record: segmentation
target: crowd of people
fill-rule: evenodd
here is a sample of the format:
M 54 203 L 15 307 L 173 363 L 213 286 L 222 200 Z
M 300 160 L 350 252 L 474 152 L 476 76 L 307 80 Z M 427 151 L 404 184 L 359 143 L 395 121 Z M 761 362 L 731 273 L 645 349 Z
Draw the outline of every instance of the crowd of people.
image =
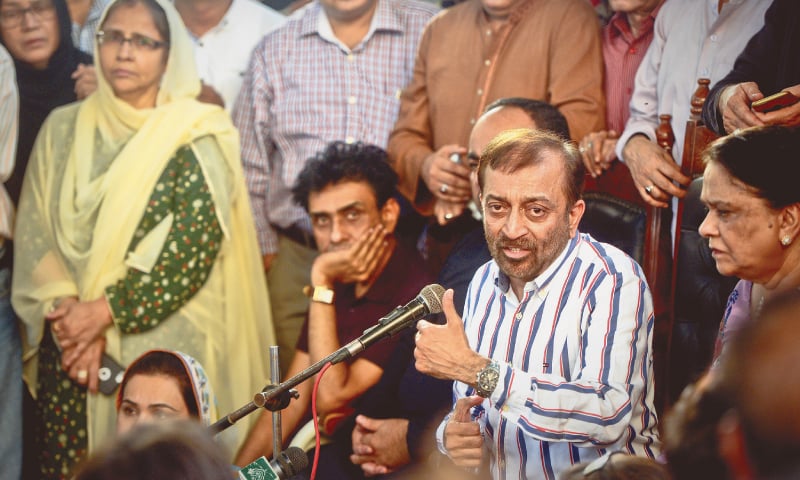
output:
M 792 173 L 800 142 L 800 4 L 792 0 L 464 0 L 439 4 L 422 0 L 298 0 L 290 4 L 240 0 L 0 0 L 0 427 L 1 478 L 232 478 L 238 469 L 292 441 L 318 456 L 317 479 L 413 478 L 790 478 L 800 470 L 800 425 L 793 409 L 800 382 L 793 378 L 800 279 L 800 201 Z M 626 246 L 602 242 L 580 227 L 588 211 L 585 188 L 672 214 L 674 232 L 679 203 L 692 179 L 680 169 L 693 92 L 700 77 L 710 80 L 701 120 L 720 137 L 705 150 L 702 195 L 708 213 L 699 228 L 720 274 L 740 278 L 721 317 L 714 357 L 674 407 L 665 403 L 653 348 L 660 295 Z M 440 312 L 317 374 L 283 409 L 279 439 L 269 411 L 256 412 L 212 437 L 208 425 L 248 403 L 272 378 L 291 379 L 340 349 L 436 281 L 445 287 Z M 659 115 L 669 114 L 675 145 L 669 150 L 658 143 Z M 315 423 L 324 438 L 321 444 L 305 446 L 299 434 Z M 280 371 L 270 372 L 268 346 L 279 345 Z

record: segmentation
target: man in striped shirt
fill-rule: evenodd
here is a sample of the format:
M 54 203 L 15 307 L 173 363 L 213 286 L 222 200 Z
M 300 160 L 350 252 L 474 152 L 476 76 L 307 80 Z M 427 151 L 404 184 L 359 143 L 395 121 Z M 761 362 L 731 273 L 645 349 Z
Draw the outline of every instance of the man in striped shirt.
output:
M 493 260 L 478 269 L 468 289 L 463 322 L 455 312 L 450 290 L 443 297 L 447 324 L 419 323 L 415 355 L 417 369 L 434 377 L 454 379 L 454 409 L 441 424 L 437 433 L 440 449 L 461 467 L 478 467 L 484 464 L 487 449 L 493 478 L 554 478 L 573 463 L 591 460 L 612 449 L 650 457 L 659 454 L 657 419 L 653 405 L 652 342 L 653 313 L 652 298 L 640 267 L 623 252 L 576 230 L 585 206 L 580 196 L 585 172 L 577 149 L 549 133 L 513 129 L 495 138 L 481 156 L 478 174 L 486 237 Z

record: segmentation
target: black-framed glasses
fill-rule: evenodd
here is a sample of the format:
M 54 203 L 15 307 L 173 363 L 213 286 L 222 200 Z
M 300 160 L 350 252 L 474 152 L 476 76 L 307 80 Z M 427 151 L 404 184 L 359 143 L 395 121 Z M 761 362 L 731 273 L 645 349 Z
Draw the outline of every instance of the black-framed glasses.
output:
M 55 9 L 52 0 L 36 0 L 31 2 L 27 8 L 10 8 L 0 9 L 0 22 L 4 28 L 12 29 L 18 27 L 22 22 L 26 14 L 30 13 L 41 19 L 48 19 L 54 16 Z
M 168 42 L 156 40 L 140 34 L 134 33 L 130 37 L 126 37 L 123 32 L 116 30 L 98 30 L 95 35 L 97 43 L 101 46 L 115 46 L 120 49 L 124 43 L 130 43 L 132 49 L 136 51 L 154 51 L 169 45 Z

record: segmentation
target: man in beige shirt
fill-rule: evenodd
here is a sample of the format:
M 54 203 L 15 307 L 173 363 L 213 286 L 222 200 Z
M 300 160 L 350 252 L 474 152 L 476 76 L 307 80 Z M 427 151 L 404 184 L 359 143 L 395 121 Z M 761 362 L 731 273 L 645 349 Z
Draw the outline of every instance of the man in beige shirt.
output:
M 543 100 L 557 107 L 567 119 L 573 138 L 580 139 L 586 134 L 604 127 L 603 68 L 601 41 L 596 14 L 586 0 L 468 0 L 434 17 L 423 34 L 412 81 L 402 94 L 400 116 L 389 141 L 388 150 L 400 179 L 399 189 L 423 215 L 435 214 L 439 224 L 446 224 L 463 212 L 470 197 L 469 169 L 463 161 L 470 130 L 484 108 L 499 97 L 517 96 Z

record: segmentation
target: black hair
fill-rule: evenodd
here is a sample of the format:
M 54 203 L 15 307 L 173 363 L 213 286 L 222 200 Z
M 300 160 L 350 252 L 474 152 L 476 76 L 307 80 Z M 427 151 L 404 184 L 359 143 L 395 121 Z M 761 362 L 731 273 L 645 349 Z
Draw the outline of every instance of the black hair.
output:
M 339 141 L 331 143 L 314 157 L 308 160 L 305 166 L 298 176 L 292 189 L 292 194 L 294 201 L 308 211 L 308 203 L 310 194 L 322 191 L 327 186 L 349 181 L 362 182 L 367 182 L 375 194 L 377 207 L 382 208 L 388 200 L 394 195 L 398 177 L 389 164 L 386 152 L 377 146 L 365 144 L 360 142 L 350 144 Z
M 231 467 L 221 446 L 216 443 L 208 430 L 198 423 L 186 420 L 172 420 L 170 421 L 141 424 L 112 442 L 104 446 L 79 468 L 75 480 L 129 480 L 166 478 L 180 480 L 216 480 L 231 478 Z
M 800 149 L 800 128 L 779 126 L 762 126 L 737 131 L 712 143 L 702 156 L 707 164 L 713 162 L 723 167 L 733 176 L 751 188 L 757 196 L 766 200 L 772 208 L 778 209 L 800 201 L 800 189 L 797 185 L 796 175 L 790 173 L 797 170 L 798 156 Z
M 567 142 L 571 137 L 567 121 L 563 114 L 555 107 L 548 103 L 543 101 L 520 97 L 508 97 L 496 100 L 486 107 L 484 113 L 503 107 L 513 107 L 524 111 L 536 125 L 538 130 L 547 130 L 557 135 Z

